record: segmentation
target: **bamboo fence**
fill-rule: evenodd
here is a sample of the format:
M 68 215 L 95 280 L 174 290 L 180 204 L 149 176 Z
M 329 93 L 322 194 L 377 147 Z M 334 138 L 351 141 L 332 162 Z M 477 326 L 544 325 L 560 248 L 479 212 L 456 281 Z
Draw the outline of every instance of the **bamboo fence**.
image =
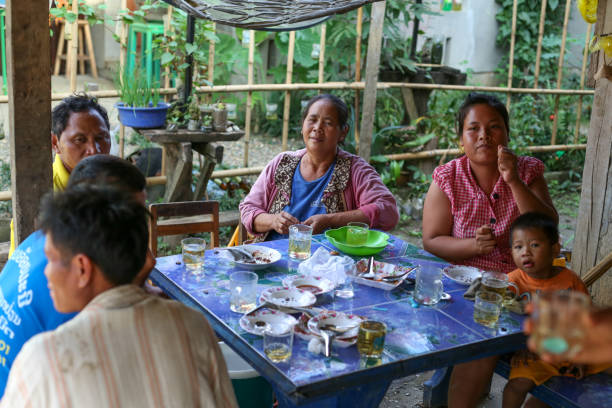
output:
M 552 89 L 538 88 L 542 47 L 547 0 L 542 1 L 536 56 L 533 88 L 512 88 L 517 15 L 519 0 L 513 0 L 511 43 L 507 85 L 503 87 L 395 82 L 377 82 L 376 86 L 377 90 L 400 88 L 431 90 L 447 90 L 500 93 L 507 94 L 507 103 L 509 107 L 512 94 L 528 94 L 555 95 L 555 112 L 550 146 L 532 146 L 525 149 L 530 152 L 541 152 L 575 150 L 585 150 L 587 145 L 577 144 L 579 133 L 582 104 L 584 95 L 594 95 L 594 90 L 584 90 L 584 83 L 589 40 L 591 33 L 591 25 L 587 26 L 585 45 L 581 70 L 580 89 L 561 89 L 563 61 L 571 0 L 566 0 L 565 12 L 556 88 Z M 247 85 L 220 85 L 199 87 L 195 88 L 195 92 L 208 94 L 208 101 L 214 93 L 247 92 L 243 168 L 215 171 L 211 178 L 219 178 L 259 174 L 264 167 L 248 167 L 248 153 L 251 129 L 252 92 L 285 91 L 285 103 L 283 115 L 282 149 L 287 149 L 289 115 L 292 91 L 307 90 L 329 91 L 334 90 L 351 90 L 355 92 L 355 117 L 359 119 L 360 105 L 360 92 L 366 88 L 361 78 L 361 41 L 363 9 L 358 8 L 356 25 L 357 33 L 355 48 L 355 82 L 324 82 L 324 57 L 326 41 L 326 25 L 322 25 L 321 30 L 320 51 L 317 83 L 292 83 L 293 51 L 296 33 L 291 32 L 287 69 L 286 84 L 253 84 L 253 66 L 255 42 L 255 32 L 250 29 L 249 53 Z M 563 95 L 578 96 L 577 109 L 577 117 L 574 134 L 574 144 L 556 145 L 557 122 L 559 97 Z M 438 149 L 428 151 L 393 154 L 385 156 L 388 160 L 420 160 L 433 157 L 460 154 L 458 149 Z M 120 30 L 121 36 L 120 71 L 125 63 L 127 28 L 123 25 Z M 69 57 L 69 72 L 72 91 L 76 90 L 76 58 Z M 91 91 L 89 94 L 98 98 L 111 98 L 120 96 L 116 90 Z M 213 81 L 214 59 L 214 43 L 211 42 L 209 50 L 209 81 Z M 78 35 L 71 35 L 68 51 L 76 56 Z M 176 94 L 176 88 L 170 88 L 167 79 L 159 93 L 166 96 Z M 162 184 L 166 182 L 166 176 L 148 177 L 148 184 Z M 52 93 L 52 100 L 61 100 L 72 93 Z M 120 153 L 123 157 L 124 127 L 120 126 Z M 0 201 L 10 200 L 11 191 L 0 191 Z M 355 125 L 355 141 L 359 142 L 359 126 Z M 0 95 L 0 103 L 8 103 L 8 96 Z M 418 64 L 422 66 L 432 66 L 435 64 Z M 169 29 L 169 24 L 164 28 Z

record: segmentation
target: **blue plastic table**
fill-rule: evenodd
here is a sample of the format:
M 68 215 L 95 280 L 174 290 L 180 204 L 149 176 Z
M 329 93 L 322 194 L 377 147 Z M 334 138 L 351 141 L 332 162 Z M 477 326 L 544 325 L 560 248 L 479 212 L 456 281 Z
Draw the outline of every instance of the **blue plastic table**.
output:
M 451 300 L 441 302 L 433 307 L 416 305 L 411 298 L 411 286 L 401 287 L 390 292 L 355 284 L 355 297 L 349 300 L 337 298 L 319 306 L 332 310 L 349 311 L 371 319 L 384 321 L 388 328 L 381 365 L 372 366 L 360 359 L 356 347 L 342 348 L 334 347 L 330 358 L 310 353 L 307 349 L 307 341 L 295 337 L 292 357 L 288 363 L 275 364 L 269 361 L 263 352 L 262 338 L 245 332 L 239 326 L 240 315 L 229 310 L 229 274 L 237 267 L 220 259 L 214 249 L 206 252 L 204 273 L 197 277 L 186 271 L 179 255 L 158 258 L 156 267 L 151 276 L 154 282 L 173 297 L 201 311 L 207 317 L 218 336 L 254 367 L 273 386 L 281 407 L 301 406 L 326 407 L 378 407 L 392 380 L 413 374 L 483 357 L 517 350 L 524 347 L 525 338 L 520 329 L 522 317 L 504 311 L 496 329 L 490 329 L 473 322 L 473 303 L 464 299 L 462 295 L 466 288 L 444 278 L 445 291 L 451 294 Z M 444 266 L 445 262 L 395 237 L 391 237 L 389 246 L 375 257 L 379 260 L 409 266 L 429 264 Z M 258 291 L 281 284 L 281 280 L 289 273 L 296 273 L 297 264 L 287 257 L 288 244 L 287 239 L 263 243 L 282 252 L 283 258 L 278 264 L 258 272 L 259 278 Z M 313 238 L 312 253 L 320 246 L 335 249 L 322 234 Z

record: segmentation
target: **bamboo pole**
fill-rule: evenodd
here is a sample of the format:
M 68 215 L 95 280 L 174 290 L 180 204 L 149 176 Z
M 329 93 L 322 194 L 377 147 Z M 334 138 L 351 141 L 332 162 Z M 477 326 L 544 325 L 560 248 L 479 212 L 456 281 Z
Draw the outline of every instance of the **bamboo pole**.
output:
M 250 140 L 251 126 L 252 104 L 252 91 L 248 91 L 247 96 L 247 103 L 245 123 L 244 150 L 243 166 L 248 167 L 249 146 Z M 248 67 L 248 85 L 253 86 L 254 55 L 255 41 L 255 30 L 249 30 L 249 40 Z
M 124 73 L 126 59 L 127 53 L 127 43 L 128 29 L 126 25 L 121 18 L 119 24 L 121 24 L 120 39 L 119 71 L 121 81 Z M 119 132 L 119 157 L 124 158 L 125 134 L 125 126 L 120 123 Z M 127 10 L 127 0 L 121 0 L 121 10 Z
M 171 32 L 172 24 L 171 25 L 173 10 L 173 6 L 168 6 L 166 17 L 164 24 L 164 36 L 168 36 Z M 164 70 L 164 88 L 170 88 L 170 67 L 166 66 Z M 169 102 L 169 95 L 164 95 L 165 102 Z M 166 52 L 169 52 L 169 47 L 166 47 Z
M 566 0 L 566 3 L 564 19 L 561 48 L 559 59 L 557 77 L 557 84 L 556 88 L 560 90 L 561 86 L 563 71 L 562 73 L 565 48 L 567 33 L 567 29 L 569 18 L 570 12 L 571 0 Z M 551 137 L 551 145 L 554 145 L 556 143 L 556 139 L 558 128 L 558 119 L 559 101 L 560 97 L 558 94 L 555 99 L 555 104 L 553 121 L 553 125 Z
M 289 122 L 290 112 L 291 94 L 289 90 L 285 91 L 284 100 L 283 122 L 282 131 L 282 151 L 287 151 L 288 147 L 288 138 Z M 289 36 L 288 53 L 286 76 L 286 84 L 291 84 L 292 80 L 293 66 L 295 43 L 295 31 L 291 31 Z
M 72 12 L 77 17 L 74 22 L 71 23 L 65 22 L 70 25 L 70 38 L 68 44 L 67 67 L 67 74 L 69 75 L 70 83 L 70 89 L 72 93 L 76 92 L 77 86 L 77 69 L 78 47 L 78 1 L 74 0 L 72 3 Z
M 363 16 L 363 7 L 360 7 L 357 12 L 356 40 L 355 51 L 355 82 L 361 82 L 361 44 Z M 358 155 L 358 150 L 360 135 L 360 95 L 360 90 L 355 90 L 354 117 L 354 122 L 353 126 L 354 130 L 355 145 L 357 149 L 357 153 Z
M 509 62 L 509 68 L 508 75 L 507 88 L 512 88 L 513 70 L 513 65 L 515 42 L 516 32 L 517 10 L 518 0 L 513 0 L 512 20 L 511 33 L 511 40 Z M 506 109 L 509 110 L 511 99 L 511 95 L 509 92 L 507 95 Z
M 326 35 L 326 23 L 322 23 L 321 26 L 320 50 L 319 56 L 318 71 L 318 83 L 324 83 L 324 69 L 325 57 Z
M 434 150 L 414 153 L 405 153 L 385 155 L 384 157 L 391 161 L 406 160 L 418 160 L 425 159 L 437 156 L 450 155 L 457 156 L 463 153 L 458 149 L 438 149 Z M 258 175 L 264 170 L 263 166 L 249 167 L 214 171 L 211 176 L 211 179 L 250 175 Z M 533 152 L 548 152 L 559 151 L 582 150 L 586 150 L 586 144 L 575 144 L 573 145 L 537 146 L 530 146 L 525 148 L 526 151 Z M 148 186 L 159 185 L 165 185 L 167 181 L 167 176 L 146 177 L 146 182 Z M 7 191 L 0 191 L 0 201 L 8 201 L 12 199 L 12 194 L 10 190 Z
M 533 88 L 537 88 L 538 84 L 539 77 L 540 71 L 541 53 L 543 36 L 544 31 L 544 27 L 546 12 L 547 0 L 542 0 L 538 34 L 538 40 L 536 53 L 536 57 L 534 77 L 534 84 Z
M 580 85 L 580 89 L 583 90 L 584 88 L 585 75 L 587 62 L 588 52 L 588 47 L 590 40 L 591 29 L 592 25 L 588 23 L 585 37 L 585 41 L 581 71 Z M 576 144 L 578 140 L 579 135 L 579 131 L 582 109 L 583 95 L 580 95 L 579 97 L 576 117 L 576 121 L 574 137 L 574 144 Z
M 215 42 L 211 40 L 209 43 L 208 71 L 208 80 L 212 85 L 214 82 L 214 76 L 215 54 Z M 209 93 L 206 98 L 207 103 L 211 103 L 212 99 L 212 95 L 213 94 Z M 213 21 L 212 26 L 213 33 L 216 32 L 216 23 Z

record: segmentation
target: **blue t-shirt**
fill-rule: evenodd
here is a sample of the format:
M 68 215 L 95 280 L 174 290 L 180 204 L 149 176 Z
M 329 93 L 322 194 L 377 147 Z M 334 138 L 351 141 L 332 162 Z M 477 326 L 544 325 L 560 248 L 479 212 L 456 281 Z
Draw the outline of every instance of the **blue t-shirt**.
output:
M 44 253 L 45 235 L 40 231 L 36 231 L 18 246 L 8 261 L 0 274 L 0 396 L 3 395 L 11 366 L 23 345 L 33 336 L 44 331 L 52 330 L 74 317 L 77 313 L 65 314 L 57 312 L 54 307 L 47 284 L 48 282 L 43 272 L 48 262 Z
M 335 161 L 323 176 L 313 181 L 306 181 L 301 174 L 301 160 L 293 176 L 290 203 L 282 210 L 289 213 L 301 222 L 316 214 L 326 214 L 326 209 L 324 205 L 321 201 L 323 193 L 331 178 L 335 165 Z M 269 240 L 288 238 L 287 234 L 279 234 L 272 229 L 267 238 Z

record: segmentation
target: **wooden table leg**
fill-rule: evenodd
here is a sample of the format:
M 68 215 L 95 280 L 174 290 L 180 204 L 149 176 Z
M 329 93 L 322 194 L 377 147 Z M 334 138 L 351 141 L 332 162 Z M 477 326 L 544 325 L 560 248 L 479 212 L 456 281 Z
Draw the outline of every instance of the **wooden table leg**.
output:
M 192 149 L 204 156 L 204 162 L 202 167 L 200 170 L 200 175 L 196 183 L 196 187 L 193 196 L 193 200 L 196 201 L 201 200 L 205 194 L 208 182 L 216 165 L 222 163 L 223 153 L 223 146 L 210 143 L 192 143 Z
M 165 154 L 164 159 L 168 170 L 166 187 L 166 191 L 164 197 L 164 202 L 188 201 L 192 200 L 191 182 L 192 178 L 192 152 L 190 143 L 167 143 L 164 150 Z

